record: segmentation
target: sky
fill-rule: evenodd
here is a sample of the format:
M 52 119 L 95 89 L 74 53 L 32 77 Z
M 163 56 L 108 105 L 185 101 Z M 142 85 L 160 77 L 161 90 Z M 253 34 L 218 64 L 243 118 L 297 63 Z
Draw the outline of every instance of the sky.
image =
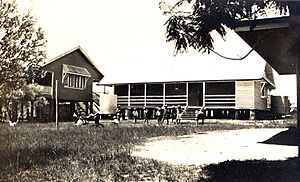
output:
M 176 63 L 181 55 L 173 57 L 174 44 L 165 42 L 165 28 L 164 24 L 167 19 L 159 8 L 159 4 L 160 0 L 114 0 L 110 1 L 100 0 L 17 0 L 21 11 L 31 11 L 31 13 L 37 20 L 38 25 L 42 27 L 48 40 L 47 51 L 48 59 L 55 57 L 75 47 L 80 46 L 97 65 L 101 72 L 105 75 L 128 69 L 129 72 L 134 66 L 140 66 L 146 69 L 153 69 L 157 63 L 163 68 Z M 296 96 L 296 82 L 295 75 L 279 76 L 275 73 L 276 77 L 276 81 L 277 89 L 272 93 L 275 95 L 286 95 L 291 97 L 292 102 L 295 102 Z M 230 51 L 234 56 L 240 55 L 240 52 Z

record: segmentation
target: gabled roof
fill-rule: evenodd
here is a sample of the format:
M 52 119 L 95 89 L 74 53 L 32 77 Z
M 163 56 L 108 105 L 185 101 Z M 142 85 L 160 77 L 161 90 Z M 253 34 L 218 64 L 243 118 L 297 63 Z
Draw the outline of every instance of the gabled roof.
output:
M 53 58 L 48 61 L 46 61 L 46 62 L 42 67 L 46 66 L 59 59 L 73 52 L 77 51 L 77 50 L 81 52 L 82 54 L 86 59 L 91 66 L 95 69 L 98 74 L 102 75 L 102 77 L 104 76 L 100 71 L 96 64 L 92 60 L 80 46 L 78 46 L 74 48 L 69 50 L 69 51 L 63 53 Z
M 191 50 L 187 53 L 179 54 L 175 57 L 170 54 L 167 60 L 152 60 L 136 62 L 132 64 L 125 63 L 116 67 L 105 75 L 107 76 L 101 80 L 100 84 L 142 83 L 168 82 L 185 81 L 215 81 L 238 80 L 254 80 L 261 79 L 266 76 L 265 73 L 266 62 L 257 52 L 253 51 L 244 59 L 240 60 L 231 60 L 223 58 L 212 52 L 210 54 L 198 52 L 194 50 Z M 234 31 L 227 29 L 226 42 L 218 34 L 214 33 L 214 50 L 224 56 L 233 58 L 242 57 L 248 53 L 252 48 L 237 35 Z M 149 55 L 156 53 L 149 52 Z M 273 81 L 267 79 L 267 82 Z M 144 59 L 148 59 L 146 55 Z

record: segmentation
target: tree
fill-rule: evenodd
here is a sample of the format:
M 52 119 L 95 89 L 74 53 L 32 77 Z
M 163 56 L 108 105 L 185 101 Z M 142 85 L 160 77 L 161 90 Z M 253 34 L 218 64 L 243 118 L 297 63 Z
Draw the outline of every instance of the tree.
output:
M 175 41 L 175 54 L 186 51 L 190 46 L 198 51 L 209 52 L 213 50 L 213 39 L 210 33 L 215 30 L 224 38 L 226 34 L 225 26 L 232 29 L 235 28 L 240 20 L 247 19 L 255 20 L 258 17 L 266 14 L 266 9 L 272 8 L 282 13 L 287 13 L 287 1 L 261 0 L 189 0 L 179 0 L 174 6 L 163 2 L 160 3 L 160 7 L 164 12 L 164 14 L 170 16 L 166 23 L 166 37 L 167 41 Z
M 29 14 L 31 13 L 23 14 L 19 13 L 16 2 L 14 1 L 7 1 L 0 4 L 0 103 L 9 113 L 11 116 L 12 106 L 12 102 L 18 100 L 25 98 L 28 91 L 28 87 L 33 87 L 28 85 L 34 83 L 34 80 L 39 73 L 39 69 L 42 62 L 46 58 L 45 49 L 46 40 L 44 34 L 41 28 L 36 26 L 36 20 Z

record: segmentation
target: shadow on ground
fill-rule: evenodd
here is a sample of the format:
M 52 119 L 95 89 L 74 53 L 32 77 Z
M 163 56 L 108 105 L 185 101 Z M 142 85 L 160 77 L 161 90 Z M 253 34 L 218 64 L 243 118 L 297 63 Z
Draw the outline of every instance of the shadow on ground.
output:
M 281 132 L 273 136 L 269 139 L 265 141 L 258 143 L 269 144 L 288 145 L 293 146 L 297 146 L 297 129 L 294 127 L 290 127 L 288 130 L 284 131 Z
M 286 160 L 269 161 L 265 160 L 254 160 L 238 161 L 234 160 L 230 161 L 226 161 L 218 164 L 213 164 L 203 167 L 199 177 L 198 181 L 205 182 L 300 182 L 300 162 L 298 158 L 290 158 Z M 279 133 L 264 141 L 258 143 L 269 144 L 286 145 L 293 146 L 297 146 L 297 130 L 295 127 L 291 127 L 287 130 Z
M 203 167 L 199 177 L 197 181 L 206 182 L 288 182 L 300 182 L 300 169 L 298 163 L 297 164 L 298 158 L 291 158 L 287 160 L 278 161 L 256 160 L 238 161 L 232 160 L 234 161 L 227 161 L 217 164 L 213 164 Z

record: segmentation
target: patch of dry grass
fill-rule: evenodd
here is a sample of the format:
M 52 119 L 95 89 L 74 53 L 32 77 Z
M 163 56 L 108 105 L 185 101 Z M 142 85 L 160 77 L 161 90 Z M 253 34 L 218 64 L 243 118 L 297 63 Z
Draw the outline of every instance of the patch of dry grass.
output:
M 210 123 L 203 126 L 186 125 L 182 126 L 158 126 L 152 125 L 148 126 L 134 125 L 130 125 L 108 126 L 104 128 L 93 127 L 89 125 L 80 127 L 76 127 L 69 123 L 60 124 L 59 130 L 55 130 L 55 125 L 52 123 L 43 124 L 21 123 L 15 127 L 10 127 L 6 124 L 0 123 L 0 181 L 196 181 L 199 177 L 199 166 L 174 166 L 153 160 L 134 157 L 130 155 L 133 146 L 144 141 L 149 137 L 166 136 L 176 136 L 194 133 L 201 133 L 216 130 L 223 130 L 249 128 L 256 126 L 222 123 Z

